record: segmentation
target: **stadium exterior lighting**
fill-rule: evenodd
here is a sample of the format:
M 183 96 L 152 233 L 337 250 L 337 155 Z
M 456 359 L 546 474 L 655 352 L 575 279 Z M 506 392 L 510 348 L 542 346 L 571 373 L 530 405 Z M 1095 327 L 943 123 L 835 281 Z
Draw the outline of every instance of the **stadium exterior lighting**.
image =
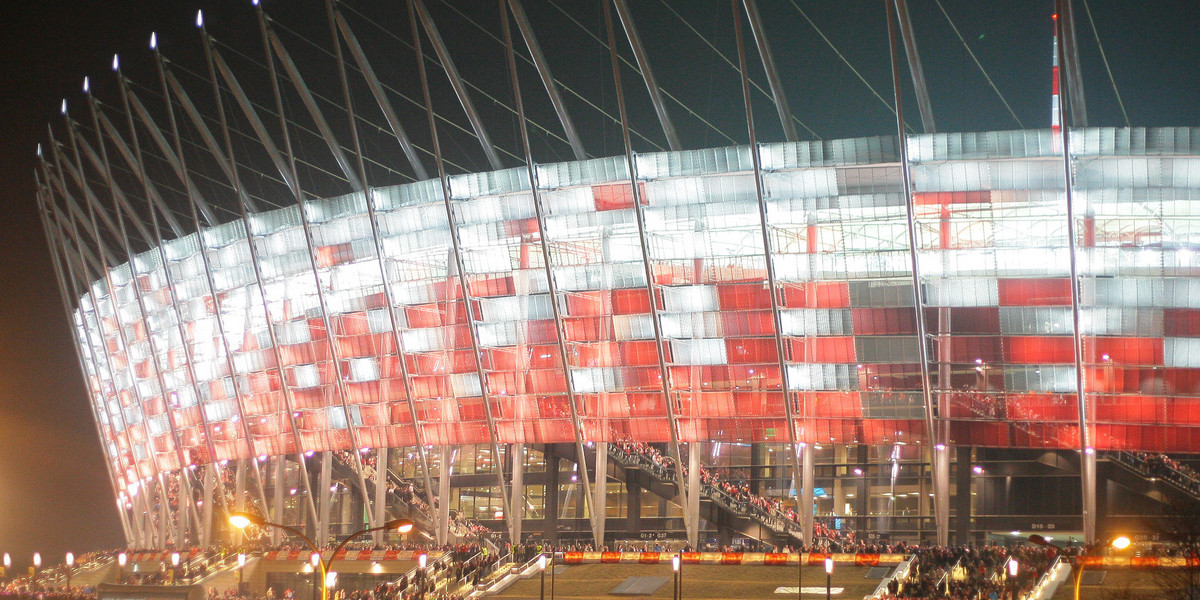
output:
M 75 555 L 71 552 L 67 552 L 65 556 L 65 572 L 67 593 L 70 594 L 72 572 L 75 561 Z
M 833 558 L 831 556 L 827 556 L 824 560 L 824 566 L 827 577 L 827 592 L 826 596 L 827 600 L 830 600 L 831 596 L 831 577 L 834 566 Z
M 1094 550 L 1108 546 L 1118 550 L 1122 550 L 1129 547 L 1132 541 L 1126 536 L 1121 535 L 1084 546 L 1083 553 L 1074 557 L 1073 564 L 1073 574 L 1074 578 L 1073 589 L 1073 600 L 1079 600 L 1082 575 L 1086 565 L 1086 557 Z M 1054 548 L 1061 556 L 1066 553 L 1065 549 L 1042 536 L 1034 533 L 1027 538 L 1029 542 L 1038 545 Z

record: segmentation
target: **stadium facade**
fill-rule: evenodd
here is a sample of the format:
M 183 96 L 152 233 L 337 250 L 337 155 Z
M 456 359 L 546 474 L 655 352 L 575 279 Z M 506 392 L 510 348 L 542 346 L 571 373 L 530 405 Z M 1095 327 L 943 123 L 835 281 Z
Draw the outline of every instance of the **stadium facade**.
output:
M 305 106 L 354 191 L 256 211 L 226 132 L 202 136 L 218 117 L 197 115 L 189 95 L 160 60 L 164 113 L 155 121 L 122 76 L 118 109 L 89 100 L 89 120 L 73 121 L 42 157 L 41 202 L 127 541 L 136 548 L 231 540 L 223 512 L 250 509 L 325 539 L 399 516 L 415 516 L 434 540 L 453 540 L 478 523 L 510 539 L 688 539 L 691 543 L 747 537 L 778 545 L 839 532 L 961 542 L 1008 530 L 1074 531 L 1094 539 L 1097 517 L 1116 494 L 1096 462 L 1126 452 L 1200 452 L 1200 129 L 1087 127 L 760 143 L 711 149 L 635 153 L 428 178 L 407 184 L 368 186 L 361 156 L 339 144 L 317 105 Z M 291 149 L 266 132 L 236 78 L 205 38 L 219 111 L 241 111 L 289 189 L 299 190 Z M 205 152 L 241 217 L 214 220 L 184 154 Z M 800 515 L 782 524 L 725 501 L 713 475 Z M 157 187 L 183 189 L 184 217 L 152 209 L 139 219 L 129 202 L 162 203 Z M 299 80 L 283 43 L 271 37 L 284 79 Z M 203 141 L 184 151 L 175 122 L 189 120 Z M 107 117 L 122 109 L 130 128 L 124 137 Z M 1041 498 L 1022 507 L 1033 481 Z M 142 150 L 160 155 L 155 174 Z

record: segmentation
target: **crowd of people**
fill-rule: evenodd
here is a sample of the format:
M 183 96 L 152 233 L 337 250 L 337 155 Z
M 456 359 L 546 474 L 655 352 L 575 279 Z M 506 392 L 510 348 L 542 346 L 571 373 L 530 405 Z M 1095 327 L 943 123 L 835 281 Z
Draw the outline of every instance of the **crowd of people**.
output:
M 1133 466 L 1146 475 L 1167 480 L 1189 491 L 1192 495 L 1200 497 L 1200 473 L 1188 465 L 1163 454 L 1154 454 L 1142 452 L 1122 452 L 1121 456 L 1127 458 Z
M 717 470 L 700 467 L 701 490 L 706 496 L 734 511 L 751 517 L 778 531 L 790 531 L 799 532 L 802 526 L 800 515 L 793 507 L 784 505 L 781 499 L 768 497 L 753 493 L 750 486 L 745 480 L 735 481 L 724 476 Z M 623 442 L 610 445 L 610 453 L 623 462 L 634 462 L 649 469 L 662 479 L 673 480 L 675 476 L 674 458 L 664 455 L 654 445 L 638 442 Z M 814 536 L 818 546 L 839 548 L 855 542 L 853 531 L 844 528 L 839 529 L 817 518 L 814 522 Z M 681 470 L 685 478 L 689 471 L 685 464 Z
M 882 600 L 917 599 L 978 600 L 997 600 L 1010 597 L 1012 592 L 1022 595 L 1032 588 L 1053 562 L 1056 551 L 1048 548 L 1033 546 L 1019 546 L 1011 547 L 987 545 L 976 547 L 916 547 L 911 549 L 914 560 L 907 574 L 890 581 Z M 1016 577 L 1008 577 L 1007 570 L 1009 560 L 1017 560 L 1018 569 Z

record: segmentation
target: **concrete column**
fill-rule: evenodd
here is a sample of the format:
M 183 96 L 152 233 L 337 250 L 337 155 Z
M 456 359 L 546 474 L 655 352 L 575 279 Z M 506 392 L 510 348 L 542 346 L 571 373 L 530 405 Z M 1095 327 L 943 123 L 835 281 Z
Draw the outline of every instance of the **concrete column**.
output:
M 971 493 L 972 483 L 972 468 L 971 449 L 967 447 L 957 447 L 956 451 L 955 478 L 955 537 L 954 544 L 959 545 L 966 545 L 971 538 L 972 497 Z
M 286 487 L 285 476 L 285 457 L 279 456 L 274 458 L 274 463 L 275 471 L 273 497 L 272 520 L 277 523 L 284 523 L 284 488 Z M 281 533 L 279 528 L 269 528 L 271 532 L 272 545 L 280 545 Z
M 1081 459 L 1081 473 L 1083 493 L 1083 508 L 1082 515 L 1083 533 L 1086 544 L 1096 542 L 1097 493 L 1096 478 L 1096 455 L 1094 449 L 1088 446 L 1083 453 Z
M 698 548 L 699 534 L 700 471 L 701 466 L 700 457 L 700 448 L 698 442 L 690 442 L 688 446 L 688 460 L 687 493 L 685 497 L 687 502 L 685 509 L 687 515 L 690 515 L 690 519 L 686 519 L 688 543 L 694 548 Z
M 544 500 L 543 539 L 552 542 L 558 540 L 557 531 L 559 508 L 558 496 L 559 484 L 559 467 L 560 457 L 551 451 L 548 446 L 545 456 L 546 474 L 545 481 Z
M 798 491 L 803 543 L 807 545 L 812 544 L 814 533 L 814 506 L 815 498 L 814 494 L 815 480 L 815 456 L 813 447 L 809 444 L 802 444 L 800 448 L 801 456 L 801 487 Z
M 386 502 L 388 463 L 388 448 L 382 447 L 376 449 L 376 468 L 374 476 L 374 522 L 380 526 L 387 522 Z M 378 531 L 373 533 L 373 542 L 377 545 L 382 545 L 385 532 Z
M 332 451 L 326 451 L 321 453 L 318 481 L 317 498 L 318 519 L 314 540 L 319 546 L 325 543 L 330 537 L 330 530 L 332 503 L 331 482 L 332 468 Z
M 438 488 L 438 503 L 435 520 L 437 531 L 437 538 L 439 544 L 449 543 L 449 518 L 452 468 L 451 464 L 453 457 L 451 446 L 446 445 L 441 448 L 442 463 L 439 471 Z
M 524 471 L 524 444 L 509 444 L 509 459 L 512 471 L 511 488 L 511 498 L 509 504 L 509 514 L 505 515 L 509 527 L 510 537 L 514 544 L 519 544 L 522 538 L 522 528 L 525 510 L 523 475 Z
M 625 479 L 626 483 L 627 501 L 627 536 L 635 540 L 641 531 L 641 497 L 642 489 L 631 476 L 635 469 L 626 469 L 626 475 Z
M 595 447 L 595 465 L 593 481 L 593 488 L 594 498 L 591 504 L 591 508 L 593 512 L 593 527 L 594 547 L 599 548 L 603 547 L 606 531 L 607 497 L 608 449 L 608 442 L 596 442 Z
M 936 527 L 936 544 L 945 546 L 949 544 L 949 506 L 950 502 L 949 493 L 950 462 L 949 453 L 949 448 L 943 444 L 938 444 L 932 450 L 934 516 Z
M 868 526 L 869 498 L 870 491 L 869 481 L 868 448 L 864 445 L 860 445 L 855 448 L 855 464 L 862 474 L 856 478 L 856 492 L 854 506 L 854 513 L 861 518 L 856 521 L 856 527 L 863 530 Z

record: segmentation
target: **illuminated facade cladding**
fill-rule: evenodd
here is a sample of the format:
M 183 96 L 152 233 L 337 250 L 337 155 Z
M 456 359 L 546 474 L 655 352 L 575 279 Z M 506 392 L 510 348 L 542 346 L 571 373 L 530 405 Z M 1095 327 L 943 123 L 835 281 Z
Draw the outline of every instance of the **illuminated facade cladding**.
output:
M 762 180 L 776 287 L 769 285 L 749 146 L 635 155 L 649 257 L 643 257 L 625 157 L 536 165 L 545 229 L 540 228 L 524 167 L 448 178 L 465 277 L 459 278 L 439 182 L 435 180 L 370 190 L 383 257 L 381 261 L 362 193 L 251 215 L 251 245 L 239 220 L 168 242 L 114 269 L 78 301 L 76 331 L 108 460 L 124 503 L 186 469 L 195 488 L 225 485 L 270 509 L 269 489 L 300 485 L 293 459 L 333 451 L 376 457 L 390 447 L 393 469 L 419 482 L 414 452 L 419 427 L 436 475 L 443 446 L 462 447 L 465 473 L 494 471 L 488 444 L 570 444 L 577 441 L 569 399 L 573 393 L 582 441 L 668 443 L 673 416 L 680 442 L 703 446 L 717 468 L 721 446 L 787 452 L 790 426 L 799 442 L 823 446 L 831 460 L 860 445 L 924 456 L 927 438 L 905 204 L 895 137 L 761 145 Z M 1195 256 L 1200 227 L 1200 131 L 1193 129 L 1092 129 L 1072 133 L 1076 243 L 1069 247 L 1062 152 L 1053 152 L 1050 130 L 914 135 L 908 141 L 935 424 L 949 446 L 1077 450 L 1081 445 L 1069 262 L 1076 253 L 1086 425 L 1096 450 L 1200 451 L 1200 257 Z M 451 508 L 487 519 L 497 499 L 477 509 L 460 493 Z M 249 463 L 266 483 L 255 495 L 238 468 Z M 818 513 L 818 518 L 852 508 L 844 497 Z M 305 519 L 303 505 L 289 500 L 284 518 Z M 931 508 L 917 498 L 912 514 L 929 518 Z M 477 338 L 483 382 L 472 357 L 472 335 Z M 316 256 L 308 252 L 301 219 L 309 225 Z M 659 369 L 654 314 L 667 371 Z M 777 297 L 781 330 L 774 327 L 771 294 Z M 833 490 L 832 470 L 816 481 Z M 206 261 L 218 294 L 208 294 Z M 187 366 L 181 328 L 195 363 Z M 397 337 L 385 311 L 392 305 Z

